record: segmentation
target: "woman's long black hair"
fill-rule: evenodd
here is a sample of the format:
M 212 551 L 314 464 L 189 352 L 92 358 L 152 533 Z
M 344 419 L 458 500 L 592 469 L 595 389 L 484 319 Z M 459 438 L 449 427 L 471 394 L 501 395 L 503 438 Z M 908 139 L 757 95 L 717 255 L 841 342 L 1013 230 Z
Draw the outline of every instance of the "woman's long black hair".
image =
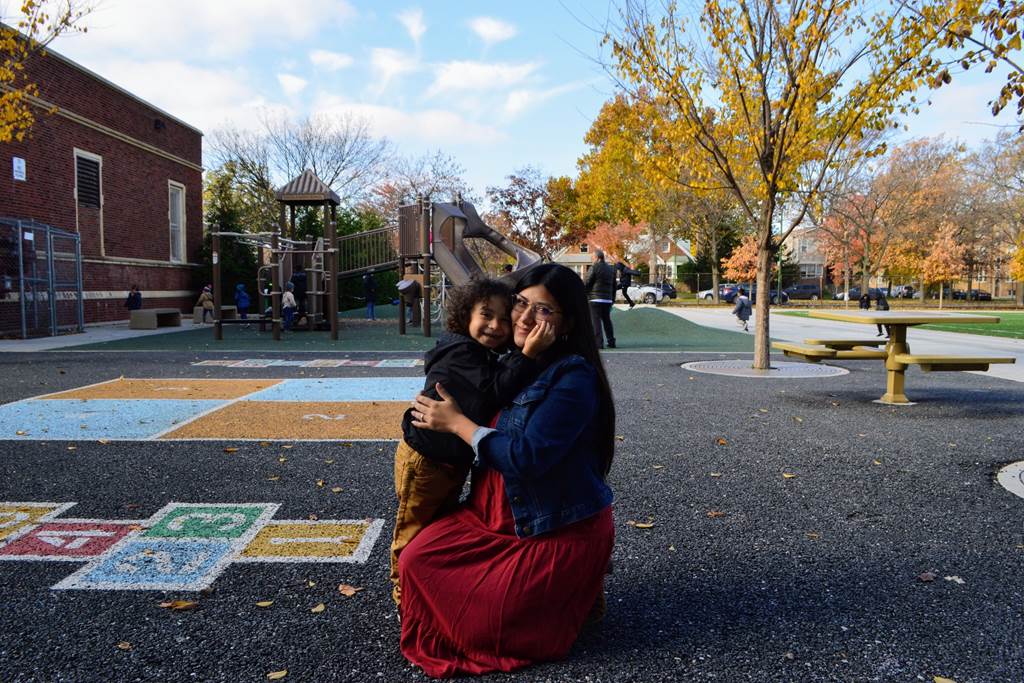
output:
M 607 475 L 614 457 L 615 410 L 612 394 L 595 338 L 590 310 L 583 281 L 574 271 L 559 264 L 547 263 L 529 268 L 515 285 L 516 292 L 537 285 L 543 285 L 555 299 L 568 326 L 566 333 L 553 344 L 550 350 L 551 355 L 557 357 L 572 354 L 580 355 L 592 365 L 598 377 L 598 387 L 597 442 L 602 464 L 602 474 Z

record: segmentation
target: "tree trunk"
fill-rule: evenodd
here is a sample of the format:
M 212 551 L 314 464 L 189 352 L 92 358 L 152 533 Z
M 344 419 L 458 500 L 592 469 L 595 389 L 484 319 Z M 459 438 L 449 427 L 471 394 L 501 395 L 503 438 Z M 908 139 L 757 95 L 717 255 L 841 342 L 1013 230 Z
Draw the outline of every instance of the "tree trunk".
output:
M 716 305 L 721 303 L 720 300 L 719 284 L 720 278 L 717 251 L 718 244 L 717 233 L 717 229 L 710 230 L 709 238 L 711 253 L 711 257 L 710 261 L 711 265 L 712 285 L 713 301 Z
M 1015 283 L 1015 302 L 1018 307 L 1024 306 L 1024 280 L 1016 280 Z
M 752 368 L 762 370 L 770 369 L 769 305 L 770 299 L 770 280 L 773 255 L 770 230 L 766 230 L 767 235 L 759 246 L 757 264 L 756 286 L 759 294 L 755 303 L 755 314 L 756 318 L 754 354 Z
M 939 282 L 939 303 L 938 308 L 941 310 L 943 307 L 944 282 Z
M 649 262 L 649 280 L 648 284 L 653 284 L 657 278 L 657 258 L 655 232 L 655 227 L 652 221 L 649 225 L 649 233 L 651 245 L 650 247 Z

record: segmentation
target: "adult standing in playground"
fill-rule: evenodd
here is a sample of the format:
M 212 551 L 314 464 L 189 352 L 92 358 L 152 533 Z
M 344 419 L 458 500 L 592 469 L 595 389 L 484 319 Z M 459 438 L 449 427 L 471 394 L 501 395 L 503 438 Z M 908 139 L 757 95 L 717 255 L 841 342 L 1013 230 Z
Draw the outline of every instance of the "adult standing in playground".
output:
M 630 309 L 635 308 L 635 302 L 629 297 L 628 289 L 632 283 L 632 276 L 636 275 L 640 275 L 640 272 L 631 268 L 626 264 L 621 261 L 617 261 L 615 267 L 618 277 L 618 288 L 622 291 L 624 298 Z
M 610 314 L 615 295 L 615 270 L 605 262 L 605 252 L 599 248 L 594 251 L 594 260 L 586 282 L 586 291 L 589 298 L 593 324 L 593 331 L 598 348 L 604 348 L 606 336 L 608 348 L 616 348 L 615 336 Z M 602 335 L 602 325 L 604 332 Z
M 366 320 L 375 320 L 375 301 L 377 289 L 376 288 L 376 281 L 373 273 L 366 273 L 363 277 L 363 288 L 366 301 Z
M 472 422 L 439 384 L 440 401 L 420 395 L 413 406 L 415 426 L 455 434 L 472 447 L 477 457 L 468 504 L 427 526 L 405 549 L 398 562 L 403 591 L 401 648 L 404 656 L 431 676 L 444 677 L 516 670 L 536 662 L 564 658 L 589 617 L 604 614 L 603 580 L 614 542 L 612 493 L 605 480 L 613 459 L 615 414 L 612 396 L 590 325 L 590 313 L 583 283 L 574 272 L 558 264 L 543 264 L 528 271 L 517 285 L 512 314 L 514 343 L 520 348 L 537 325 L 551 325 L 556 341 L 537 361 L 544 368 L 538 378 L 493 419 L 490 427 Z

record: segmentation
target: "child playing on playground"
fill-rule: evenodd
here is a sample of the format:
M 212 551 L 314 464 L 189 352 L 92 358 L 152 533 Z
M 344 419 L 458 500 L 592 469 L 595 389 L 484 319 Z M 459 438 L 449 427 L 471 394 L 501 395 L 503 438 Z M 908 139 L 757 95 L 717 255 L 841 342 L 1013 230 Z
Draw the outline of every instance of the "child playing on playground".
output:
M 489 424 L 496 413 L 537 377 L 539 369 L 534 360 L 554 342 L 553 328 L 547 322 L 539 322 L 531 332 L 521 352 L 514 350 L 499 357 L 510 345 L 512 329 L 510 316 L 513 292 L 505 283 L 491 279 L 476 279 L 455 289 L 447 296 L 447 332 L 425 356 L 426 379 L 423 394 L 439 400 L 436 384 L 440 383 L 454 398 L 466 416 L 480 424 Z M 402 426 L 404 438 L 398 445 L 395 456 L 395 482 L 398 506 L 391 548 L 391 577 L 394 601 L 400 605 L 401 595 L 398 574 L 398 555 L 425 526 L 457 503 L 474 456 L 473 450 L 455 435 L 412 427 L 412 408 L 403 417 Z
M 284 329 L 289 330 L 291 329 L 295 312 L 297 307 L 296 299 L 293 293 L 294 286 L 291 282 L 287 282 L 281 301 L 282 309 L 282 313 L 284 317 Z
M 236 306 L 240 319 L 247 320 L 247 314 L 250 303 L 250 298 L 244 283 L 237 284 L 234 296 Z
M 207 314 L 209 314 L 212 322 L 214 319 L 214 302 L 211 285 L 206 285 L 194 306 L 202 308 L 202 322 L 204 325 L 207 321 Z

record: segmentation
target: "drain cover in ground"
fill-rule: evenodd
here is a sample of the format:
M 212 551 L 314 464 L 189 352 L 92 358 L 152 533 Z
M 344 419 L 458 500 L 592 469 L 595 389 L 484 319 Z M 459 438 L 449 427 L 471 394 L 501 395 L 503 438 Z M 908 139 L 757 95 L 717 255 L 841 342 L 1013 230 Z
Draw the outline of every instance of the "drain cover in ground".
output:
M 1009 491 L 1024 499 L 1024 461 L 1013 463 L 1004 467 L 998 474 L 997 479 L 1000 484 Z
M 681 364 L 681 367 L 686 370 L 705 373 L 750 378 L 777 378 L 781 379 L 827 377 L 848 374 L 848 370 L 838 367 L 821 364 L 814 364 L 794 362 L 772 362 L 770 370 L 756 370 L 751 367 L 751 359 L 739 359 L 737 360 L 707 361 L 698 361 Z

